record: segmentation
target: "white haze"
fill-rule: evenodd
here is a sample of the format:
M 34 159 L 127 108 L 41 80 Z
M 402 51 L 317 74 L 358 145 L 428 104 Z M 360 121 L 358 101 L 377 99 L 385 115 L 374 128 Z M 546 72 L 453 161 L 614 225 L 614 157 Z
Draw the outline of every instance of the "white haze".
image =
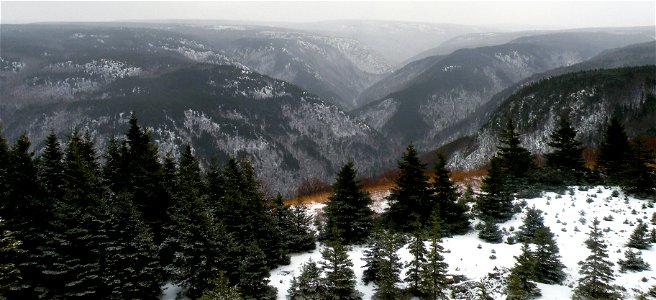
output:
M 311 22 L 333 20 L 383 20 L 496 26 L 500 28 L 516 29 L 539 28 L 549 29 L 587 27 L 648 26 L 656 25 L 656 1 L 650 1 L 603 1 L 599 2 L 585 1 L 495 1 L 473 2 L 464 1 L 382 2 L 371 1 L 361 2 L 342 1 L 330 2 L 307 1 L 303 2 L 252 1 L 234 2 L 201 2 L 181 1 L 159 2 L 132 2 L 124 1 L 112 2 L 78 1 L 74 2 L 36 1 L 25 2 L 7 1 L 0 1 L 0 22 L 5 24 L 12 23 L 53 22 L 101 22 L 131 20 L 163 20 L 184 19 L 207 20 L 236 20 L 264 22 Z

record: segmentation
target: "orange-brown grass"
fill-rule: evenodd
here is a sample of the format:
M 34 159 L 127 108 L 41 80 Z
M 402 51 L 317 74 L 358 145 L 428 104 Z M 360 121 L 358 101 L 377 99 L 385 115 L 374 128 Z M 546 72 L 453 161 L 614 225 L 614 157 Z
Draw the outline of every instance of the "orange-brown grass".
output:
M 487 169 L 481 168 L 474 170 L 455 170 L 451 172 L 451 178 L 454 183 L 461 185 L 470 185 L 477 186 L 477 180 L 487 175 Z M 362 180 L 364 190 L 370 193 L 380 192 L 389 190 L 395 186 L 394 179 L 392 176 L 382 176 L 378 178 Z M 284 201 L 286 204 L 291 205 L 300 203 L 304 204 L 321 203 L 325 203 L 332 192 L 328 191 L 322 191 L 301 196 L 290 198 Z M 432 171 L 426 173 L 432 183 Z

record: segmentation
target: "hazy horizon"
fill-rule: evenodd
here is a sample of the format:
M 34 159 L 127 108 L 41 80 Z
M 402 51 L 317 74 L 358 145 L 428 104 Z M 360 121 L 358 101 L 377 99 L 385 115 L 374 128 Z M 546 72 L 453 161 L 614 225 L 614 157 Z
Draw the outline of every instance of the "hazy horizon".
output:
M 505 27 L 510 28 L 552 29 L 609 27 L 656 26 L 656 2 L 651 1 L 584 2 L 580 1 L 568 2 L 520 1 L 451 2 L 441 1 L 419 2 L 351 2 L 347 1 L 331 2 L 280 2 L 276 1 L 260 2 L 249 1 L 241 2 L 129 2 L 125 1 L 115 2 L 27 2 L 1 1 L 0 24 L 15 24 L 53 22 L 70 22 L 173 21 L 194 20 L 263 23 L 300 23 L 334 21 L 389 21 L 460 24 L 464 25 Z

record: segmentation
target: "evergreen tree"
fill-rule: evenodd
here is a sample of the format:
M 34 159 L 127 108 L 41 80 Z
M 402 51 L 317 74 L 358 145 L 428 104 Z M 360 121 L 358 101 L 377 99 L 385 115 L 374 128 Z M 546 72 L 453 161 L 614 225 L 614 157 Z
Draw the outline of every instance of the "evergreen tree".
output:
M 554 239 L 554 235 L 549 228 L 544 226 L 536 229 L 532 242 L 536 245 L 536 249 L 533 255 L 535 259 L 534 273 L 536 281 L 547 284 L 560 284 L 565 278 L 565 274 L 563 270 L 565 267 L 560 260 L 559 249 Z
M 499 158 L 493 157 L 490 162 L 491 164 L 488 174 L 483 180 L 481 189 L 484 193 L 477 198 L 476 207 L 481 218 L 484 219 L 490 218 L 495 221 L 504 221 L 509 220 L 512 216 L 512 196 L 508 189 L 501 167 L 501 163 Z
M 158 150 L 152 139 L 150 132 L 138 124 L 136 114 L 132 112 L 129 122 L 129 128 L 126 134 L 126 139 L 120 149 L 120 160 L 118 164 L 116 182 L 112 183 L 115 193 L 125 192 L 130 193 L 143 218 L 153 231 L 156 244 L 161 243 L 165 237 L 161 231 L 164 226 L 164 222 L 168 219 L 167 212 L 169 205 L 162 179 L 163 170 L 159 161 Z
M 239 270 L 240 274 L 240 282 L 239 287 L 243 294 L 244 299 L 276 299 L 276 289 L 268 285 L 269 281 L 269 270 L 266 263 L 264 254 L 255 242 L 252 242 L 248 248 L 246 255 L 241 262 Z
M 332 188 L 333 192 L 329 198 L 325 210 L 326 224 L 326 228 L 331 228 L 336 227 L 340 236 L 343 240 L 345 244 L 360 243 L 364 241 L 372 228 L 373 212 L 369 207 L 371 200 L 369 193 L 363 190 L 362 186 L 356 178 L 356 172 L 353 163 L 349 162 L 338 172 L 336 181 Z M 324 239 L 329 238 L 330 232 L 323 233 Z
M 9 203 L 10 185 L 10 181 L 9 179 L 10 173 L 10 155 L 7 142 L 0 131 L 0 213 L 4 213 L 8 208 L 4 207 Z
M 374 298 L 379 299 L 398 299 L 400 295 L 400 292 L 396 284 L 400 282 L 400 273 L 403 266 L 397 253 L 397 252 L 403 245 L 402 238 L 390 228 L 384 232 L 382 241 L 381 242 L 381 253 L 379 268 L 378 281 L 376 282 L 377 286 Z
M 390 206 L 386 214 L 386 220 L 395 222 L 399 230 L 406 232 L 412 230 L 411 224 L 412 220 L 408 217 L 416 214 L 420 216 L 422 224 L 427 225 L 432 212 L 430 198 L 430 189 L 428 183 L 428 179 L 424 174 L 425 165 L 421 163 L 413 146 L 409 145 L 404 153 L 402 158 L 398 163 L 398 176 L 395 181 L 396 186 L 392 188 L 388 199 Z
M 580 178 L 585 168 L 582 156 L 582 150 L 581 143 L 576 140 L 576 132 L 572 126 L 567 115 L 563 113 L 559 120 L 556 128 L 550 135 L 550 140 L 547 144 L 553 148 L 553 152 L 548 153 L 545 155 L 547 162 L 547 166 L 553 169 L 558 170 L 568 177 L 570 177 L 575 180 Z M 575 181 L 570 183 L 577 183 Z
M 434 207 L 430 211 L 438 210 L 440 215 L 440 219 L 443 223 L 442 228 L 446 235 L 459 234 L 465 234 L 469 229 L 469 221 L 466 215 L 467 207 L 464 203 L 458 202 L 459 194 L 450 179 L 450 173 L 446 166 L 447 160 L 443 152 L 439 151 L 437 154 L 437 160 L 435 166 L 435 176 L 433 186 Z
M 506 291 L 509 299 L 528 299 L 540 295 L 536 285 L 529 280 L 536 280 L 536 275 L 535 271 L 537 263 L 536 258 L 531 251 L 527 243 L 524 243 L 521 249 L 522 253 L 518 256 L 515 257 L 516 261 L 514 266 L 511 270 L 508 280 L 508 285 Z
M 620 259 L 618 262 L 621 272 L 630 271 L 638 272 L 646 270 L 649 270 L 650 266 L 642 259 L 640 250 L 633 250 L 629 248 L 625 253 L 625 260 Z
M 338 236 L 336 229 L 333 229 L 335 239 L 329 242 L 321 252 L 323 260 L 321 263 L 321 268 L 326 274 L 325 279 L 328 299 L 361 299 L 360 293 L 355 288 L 356 284 L 355 275 L 352 269 L 353 265 L 349 258 L 345 248 Z
M 281 236 L 285 237 L 283 244 L 285 251 L 289 253 L 294 252 L 298 252 L 311 250 L 316 247 L 314 233 L 311 227 L 312 223 L 312 217 L 308 214 L 305 206 L 300 202 L 293 206 L 285 205 L 282 196 L 278 195 L 273 202 L 273 210 L 272 214 L 274 217 Z
M 519 181 L 525 178 L 530 170 L 534 167 L 531 153 L 520 145 L 521 141 L 513 121 L 510 117 L 500 135 L 497 157 L 499 157 L 500 163 L 504 173 L 508 175 L 515 188 L 518 188 L 516 181 Z
M 0 217 L 0 299 L 4 299 L 5 294 L 10 291 L 17 290 L 21 282 L 21 275 L 17 265 L 17 261 L 22 250 L 20 248 L 21 242 L 15 239 L 11 231 L 5 229 L 5 221 Z
M 404 265 L 408 270 L 406 273 L 405 282 L 408 283 L 410 293 L 416 296 L 420 296 L 421 271 L 423 266 L 427 263 L 427 250 L 424 243 L 425 235 L 423 228 L 420 223 L 418 218 L 413 224 L 414 228 L 408 248 L 413 258 Z
M 656 157 L 653 150 L 652 150 L 647 147 L 645 139 L 642 137 L 637 137 L 631 141 L 629 149 L 629 158 L 627 161 L 627 168 L 623 174 L 623 178 L 621 182 L 622 187 L 629 193 L 643 197 L 648 197 L 656 195 L 656 169 L 654 166 L 654 161 Z
M 100 246 L 105 249 L 101 273 L 102 283 L 99 287 L 101 291 L 99 296 L 106 299 L 121 299 L 156 298 L 161 294 L 162 272 L 158 257 L 158 251 L 149 228 L 143 221 L 133 203 L 124 193 L 108 200 L 102 205 L 107 207 L 101 217 L 106 220 L 102 229 L 108 238 Z
M 49 203 L 53 203 L 63 198 L 63 190 L 64 180 L 63 175 L 64 171 L 63 160 L 64 155 L 61 149 L 57 138 L 53 131 L 46 137 L 46 146 L 39 160 L 38 171 L 38 177 Z
M 638 224 L 629 238 L 629 240 L 626 246 L 629 247 L 644 250 L 650 247 L 649 235 L 648 237 L 649 232 L 646 224 L 639 220 Z
M 294 277 L 292 279 L 290 287 L 288 291 L 288 296 L 290 300 L 320 300 L 328 298 L 327 289 L 324 281 L 321 277 L 321 271 L 314 261 L 310 260 L 302 266 L 301 273 L 298 278 Z
M 649 239 L 650 243 L 656 243 L 656 228 L 652 228 L 652 231 L 651 229 Z
M 544 224 L 544 219 L 542 215 L 542 211 L 533 207 L 527 209 L 525 216 L 523 218 L 523 224 L 519 228 L 518 232 L 516 234 L 518 242 L 532 242 L 535 237 L 537 230 L 545 227 Z
M 291 226 L 288 229 L 288 233 L 283 235 L 289 242 L 288 247 L 289 251 L 308 251 L 316 248 L 316 240 L 314 231 L 312 228 L 313 217 L 309 213 L 307 207 L 299 203 L 290 208 L 289 222 Z
M 372 231 L 368 239 L 367 246 L 363 254 L 363 261 L 365 261 L 362 281 L 366 284 L 372 282 L 379 282 L 381 277 L 380 276 L 381 263 L 383 255 L 382 242 L 384 238 L 384 231 L 381 226 L 380 221 L 376 221 Z
M 430 246 L 428 250 L 427 261 L 422 267 L 420 277 L 421 278 L 420 291 L 425 297 L 425 299 L 431 299 L 433 300 L 446 298 L 446 292 L 445 290 L 447 286 L 446 276 L 448 268 L 448 264 L 444 260 L 443 254 L 444 250 L 441 244 L 441 231 L 439 219 L 435 215 L 433 219 L 433 224 L 431 232 Z
M 248 245 L 254 240 L 265 254 L 267 266 L 271 269 L 281 263 L 286 263 L 289 259 L 286 255 L 281 236 L 274 218 L 271 214 L 260 188 L 251 165 L 245 160 L 238 162 L 235 158 L 230 158 L 220 177 L 223 187 L 221 191 L 214 188 L 219 199 L 210 199 L 210 207 L 214 207 L 214 214 L 225 225 L 228 232 L 233 234 L 236 245 Z
M 581 278 L 579 280 L 578 285 L 575 289 L 573 298 L 578 299 L 614 299 L 619 298 L 614 288 L 610 283 L 614 278 L 612 267 L 613 263 L 608 261 L 607 246 L 604 242 L 602 230 L 597 226 L 601 223 L 595 218 L 592 224 L 588 239 L 585 242 L 586 246 L 592 253 L 583 261 L 579 262 Z
M 479 232 L 478 236 L 480 239 L 490 243 L 502 243 L 502 234 L 497 224 L 490 218 L 485 219 L 483 229 Z
M 609 183 L 614 184 L 621 184 L 627 163 L 627 158 L 630 151 L 630 148 L 624 128 L 619 119 L 614 115 L 610 120 L 609 124 L 605 131 L 603 139 L 599 147 L 599 151 L 597 156 L 596 163 L 597 169 L 602 173 L 607 176 Z
M 238 300 L 242 299 L 238 286 L 230 286 L 228 279 L 223 272 L 219 272 L 219 276 L 211 281 L 211 287 L 207 290 L 204 293 L 198 300 Z

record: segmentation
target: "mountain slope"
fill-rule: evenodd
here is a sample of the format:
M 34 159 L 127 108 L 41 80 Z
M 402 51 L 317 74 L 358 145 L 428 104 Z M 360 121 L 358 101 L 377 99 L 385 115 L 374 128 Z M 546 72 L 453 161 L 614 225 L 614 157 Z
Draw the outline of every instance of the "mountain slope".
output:
M 8 139 L 12 140 L 25 131 L 34 142 L 41 142 L 52 129 L 62 138 L 76 128 L 90 131 L 102 149 L 110 136 L 124 133 L 130 111 L 136 111 L 141 122 L 150 129 L 163 155 L 170 150 L 175 156 L 183 143 L 189 143 L 205 163 L 214 158 L 225 160 L 228 155 L 245 156 L 251 160 L 269 188 L 290 195 L 303 180 L 315 177 L 325 181 L 330 180 L 341 165 L 350 160 L 357 162 L 359 170 L 365 177 L 387 167 L 391 149 L 376 131 L 345 113 L 342 109 L 292 84 L 261 75 L 188 36 L 155 29 L 102 27 L 82 29 L 78 26 L 33 31 L 17 26 L 15 33 L 3 35 L 11 29 L 3 26 L 2 59 L 0 63 L 0 92 L 3 100 L 0 104 L 0 126 Z M 35 145 L 36 151 L 44 145 Z
M 464 119 L 488 102 L 494 95 L 513 84 L 538 73 L 559 67 L 572 65 L 586 60 L 609 47 L 634 42 L 654 41 L 651 37 L 641 34 L 621 34 L 589 32 L 542 35 L 522 38 L 506 44 L 497 46 L 458 50 L 444 58 L 410 81 L 400 90 L 389 94 L 355 111 L 360 118 L 382 132 L 391 139 L 403 144 L 413 142 L 421 149 L 427 150 L 439 145 L 439 137 L 444 130 Z
M 496 150 L 497 136 L 507 117 L 512 117 L 522 137 L 524 146 L 534 153 L 543 153 L 548 150 L 547 143 L 549 134 L 555 126 L 560 113 L 567 113 L 577 132 L 577 138 L 585 144 L 595 145 L 600 141 L 604 126 L 613 114 L 618 115 L 626 127 L 627 133 L 631 136 L 638 134 L 656 136 L 656 65 L 647 66 L 575 72 L 535 82 L 520 89 L 506 100 L 484 120 L 484 124 L 473 136 L 456 148 L 452 156 L 452 163 L 461 167 L 475 167 L 485 163 Z
M 439 145 L 445 144 L 451 142 L 460 138 L 470 136 L 478 132 L 480 128 L 489 118 L 491 114 L 511 96 L 520 89 L 534 82 L 564 74 L 587 70 L 616 68 L 621 67 L 652 65 L 656 64 L 656 41 L 649 42 L 631 45 L 625 47 L 607 50 L 588 60 L 571 66 L 558 68 L 541 73 L 536 74 L 514 84 L 493 96 L 491 100 L 479 108 L 473 113 L 466 118 L 441 131 L 433 140 L 434 144 Z M 470 138 L 464 138 L 457 143 L 461 144 Z

